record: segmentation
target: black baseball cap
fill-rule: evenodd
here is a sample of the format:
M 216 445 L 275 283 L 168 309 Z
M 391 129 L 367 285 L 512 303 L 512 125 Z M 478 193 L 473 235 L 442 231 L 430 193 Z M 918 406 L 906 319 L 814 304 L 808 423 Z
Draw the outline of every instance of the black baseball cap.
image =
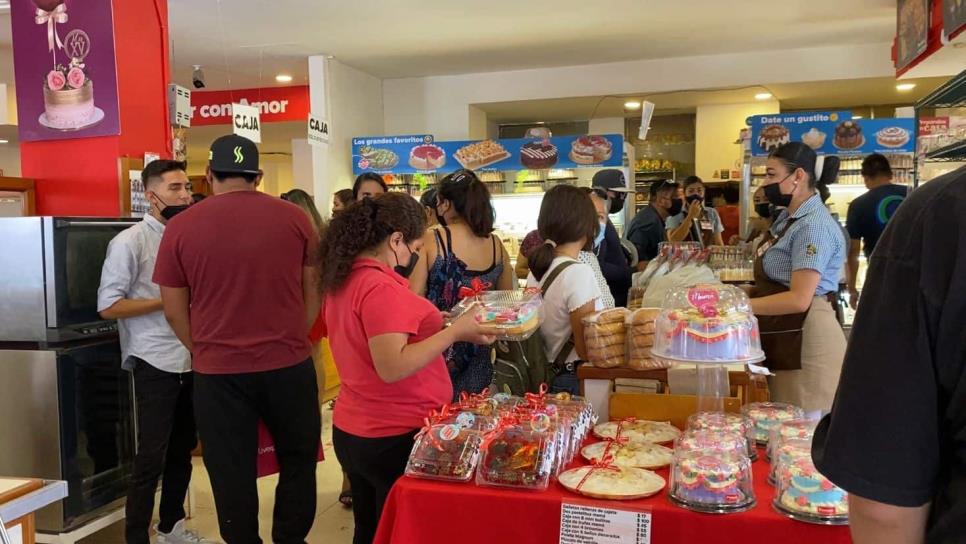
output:
M 616 169 L 605 169 L 599 171 L 594 174 L 592 182 L 592 187 L 614 192 L 633 192 L 635 191 L 627 186 L 626 181 L 623 171 Z
M 262 174 L 259 165 L 259 152 L 255 143 L 248 139 L 237 135 L 226 135 L 215 140 L 210 147 L 209 162 L 210 169 L 217 172 L 244 174 Z

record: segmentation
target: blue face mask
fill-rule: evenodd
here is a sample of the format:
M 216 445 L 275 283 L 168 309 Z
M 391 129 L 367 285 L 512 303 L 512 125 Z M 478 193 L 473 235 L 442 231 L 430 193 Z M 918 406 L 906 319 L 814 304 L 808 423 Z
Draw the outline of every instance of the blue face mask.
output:
M 599 230 L 594 240 L 593 247 L 596 248 L 600 247 L 601 244 L 605 237 L 605 231 L 607 223 L 602 221 L 599 225 Z

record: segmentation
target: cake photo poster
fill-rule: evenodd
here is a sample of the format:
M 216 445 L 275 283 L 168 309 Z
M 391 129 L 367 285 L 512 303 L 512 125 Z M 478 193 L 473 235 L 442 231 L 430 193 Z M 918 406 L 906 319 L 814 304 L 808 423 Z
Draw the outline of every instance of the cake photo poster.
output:
M 116 135 L 120 133 L 116 63 L 111 0 L 11 0 L 11 18 L 19 131 L 21 141 L 57 140 Z
M 850 111 L 832 112 L 802 112 L 751 116 L 747 121 L 752 130 L 751 149 L 754 156 L 765 156 L 785 143 L 799 141 L 814 149 L 817 154 L 840 155 L 865 155 L 873 153 L 912 153 L 915 149 L 915 120 L 910 118 L 854 119 Z

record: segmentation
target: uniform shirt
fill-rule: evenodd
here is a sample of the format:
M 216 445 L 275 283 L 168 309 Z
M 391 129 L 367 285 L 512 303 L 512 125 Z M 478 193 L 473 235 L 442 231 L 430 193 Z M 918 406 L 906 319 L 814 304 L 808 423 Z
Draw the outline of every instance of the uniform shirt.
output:
M 146 215 L 142 221 L 118 234 L 109 244 L 102 269 L 97 301 L 98 313 L 109 308 L 121 299 L 160 299 L 160 288 L 152 279 L 159 247 L 165 227 L 162 223 L 152 216 Z M 118 328 L 122 353 L 122 368 L 133 371 L 134 363 L 128 358 L 136 357 L 163 371 L 173 373 L 183 373 L 191 370 L 191 356 L 169 325 L 161 310 L 136 317 L 118 319 Z
M 545 350 L 548 360 L 553 361 L 573 334 L 570 314 L 591 301 L 595 301 L 595 310 L 602 310 L 601 292 L 596 282 L 592 269 L 588 265 L 578 262 L 561 271 L 548 290 L 543 296 L 543 306 L 544 320 L 540 327 L 540 331 L 545 343 Z M 571 259 L 567 257 L 558 257 L 553 260 L 549 269 L 540 282 L 531 273 L 528 278 L 527 287 L 542 287 L 554 269 L 562 263 Z M 565 362 L 576 361 L 579 357 L 575 348 L 567 357 Z
M 216 195 L 199 202 L 169 221 L 160 246 L 154 279 L 161 286 L 190 289 L 190 318 L 194 371 L 206 374 L 235 374 L 269 371 L 293 366 L 307 360 L 310 350 L 302 286 L 303 267 L 316 265 L 318 236 L 307 215 L 293 204 L 257 191 L 238 191 Z
M 453 384 L 441 353 L 427 365 L 405 379 L 392 383 L 383 382 L 376 371 L 369 347 L 369 339 L 386 334 L 397 333 L 408 335 L 408 343 L 418 343 L 441 331 L 443 326 L 442 315 L 432 303 L 408 290 L 408 281 L 383 264 L 373 259 L 356 259 L 345 286 L 326 296 L 323 307 L 332 352 L 341 381 L 339 400 L 336 404 L 332 423 L 341 430 L 356 436 L 374 438 L 400 435 L 421 427 L 427 414 L 453 399 Z
M 847 217 L 847 229 L 851 240 L 862 240 L 864 254 L 868 260 L 887 224 L 907 195 L 907 186 L 890 184 L 872 189 L 853 200 L 849 207 Z
M 814 270 L 820 273 L 821 277 L 816 289 L 816 296 L 838 291 L 845 255 L 845 242 L 841 227 L 833 218 L 823 203 L 819 195 L 815 194 L 803 203 L 791 217 L 787 209 L 783 211 L 770 229 L 773 236 L 780 236 L 790 218 L 796 219 L 788 230 L 764 255 L 764 271 L 770 279 L 789 287 L 792 273 L 799 270 Z
M 652 205 L 647 205 L 635 215 L 628 226 L 625 236 L 637 249 L 639 261 L 651 261 L 658 255 L 658 247 L 660 243 L 668 241 L 664 221 Z
M 912 192 L 889 223 L 871 259 L 862 298 L 856 315 L 832 413 L 819 424 L 813 443 L 813 457 L 819 470 L 851 494 L 895 506 L 914 507 L 933 501 L 926 539 L 929 544 L 961 543 L 966 532 L 966 331 L 966 167 L 935 179 Z
M 724 232 L 724 227 L 718 212 L 714 208 L 706 207 L 703 212 L 703 216 L 698 220 L 701 225 L 702 233 L 707 233 L 718 234 Z M 678 228 L 684 221 L 687 215 L 685 211 L 674 216 L 668 217 L 666 224 L 665 229 L 671 231 Z

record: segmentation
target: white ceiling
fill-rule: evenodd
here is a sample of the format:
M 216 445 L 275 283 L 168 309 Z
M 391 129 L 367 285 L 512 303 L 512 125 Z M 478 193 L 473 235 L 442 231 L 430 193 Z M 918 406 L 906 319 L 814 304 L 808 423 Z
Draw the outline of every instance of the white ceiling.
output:
M 574 65 L 767 49 L 788 49 L 809 46 L 889 42 L 895 34 L 896 0 L 613 0 L 606 2 L 566 0 L 491 0 L 481 3 L 449 0 L 169 0 L 175 80 L 189 85 L 193 63 L 203 65 L 210 88 L 237 88 L 274 84 L 274 75 L 284 72 L 294 75 L 296 84 L 307 80 L 306 55 L 330 54 L 346 64 L 382 78 L 408 77 Z

